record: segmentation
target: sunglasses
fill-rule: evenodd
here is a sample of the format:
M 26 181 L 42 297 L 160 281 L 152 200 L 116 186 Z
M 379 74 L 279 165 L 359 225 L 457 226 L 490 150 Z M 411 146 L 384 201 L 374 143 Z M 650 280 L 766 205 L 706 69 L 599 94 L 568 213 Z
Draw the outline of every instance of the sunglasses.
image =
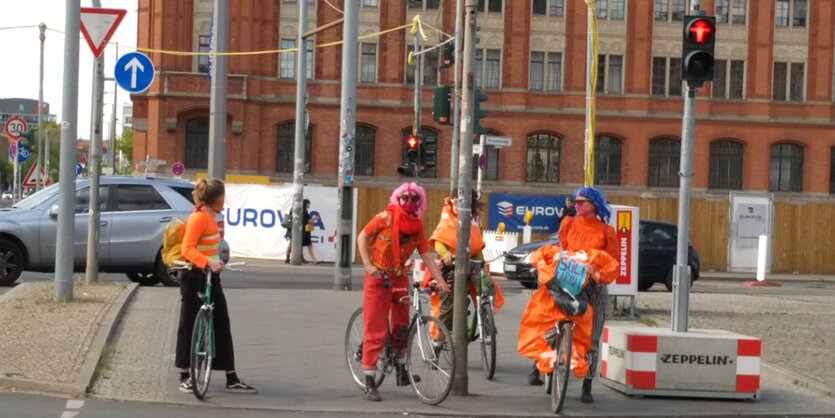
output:
M 587 203 L 591 203 L 590 202 L 589 200 L 582 200 L 578 199 L 574 201 L 576 207 L 577 206 L 581 206 Z
M 398 198 L 401 202 L 405 202 L 411 199 L 411 201 L 416 203 L 420 201 L 420 196 L 418 195 L 402 195 Z

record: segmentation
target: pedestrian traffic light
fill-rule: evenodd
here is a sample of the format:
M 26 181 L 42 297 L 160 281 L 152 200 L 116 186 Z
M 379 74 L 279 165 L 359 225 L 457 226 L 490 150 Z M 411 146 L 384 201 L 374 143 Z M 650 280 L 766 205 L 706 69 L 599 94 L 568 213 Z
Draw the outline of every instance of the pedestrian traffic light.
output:
M 405 163 L 397 169 L 398 173 L 408 176 L 414 175 L 415 169 L 418 163 L 421 142 L 418 136 L 411 134 L 406 137 L 404 144 Z
M 480 88 L 476 87 L 474 90 L 474 129 L 473 131 L 475 135 L 487 134 L 487 129 L 481 126 L 481 119 L 482 119 L 488 116 L 487 112 L 481 109 L 481 102 L 488 100 L 488 96 L 482 92 Z
M 455 62 L 455 51 L 454 46 L 450 44 L 445 44 L 447 45 L 442 46 L 442 57 L 440 67 L 445 69 L 453 66 Z
M 688 16 L 684 18 L 682 61 L 682 80 L 693 82 L 692 85 L 696 87 L 701 86 L 704 82 L 713 80 L 714 52 L 716 28 L 714 16 Z
M 452 90 L 451 86 L 445 85 L 435 88 L 434 98 L 433 117 L 436 122 L 443 125 L 448 125 L 452 124 L 451 115 L 451 94 Z
M 429 135 L 422 138 L 420 142 L 420 172 L 424 172 L 431 169 L 436 166 L 437 160 L 436 156 L 437 154 L 437 136 L 433 135 Z

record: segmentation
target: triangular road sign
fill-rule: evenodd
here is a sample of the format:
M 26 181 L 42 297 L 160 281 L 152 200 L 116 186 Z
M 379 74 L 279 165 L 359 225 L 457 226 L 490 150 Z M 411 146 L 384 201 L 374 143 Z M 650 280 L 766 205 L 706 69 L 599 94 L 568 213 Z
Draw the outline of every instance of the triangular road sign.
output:
M 126 10 L 99 8 L 89 7 L 81 7 L 80 24 L 81 31 L 96 58 L 100 56 L 104 49 L 107 43 L 126 14 Z
M 37 163 L 33 164 L 25 178 L 22 183 L 22 187 L 37 187 L 37 180 L 35 173 L 36 168 L 39 168 L 40 174 L 40 179 L 42 183 L 47 183 L 47 178 L 44 169 Z

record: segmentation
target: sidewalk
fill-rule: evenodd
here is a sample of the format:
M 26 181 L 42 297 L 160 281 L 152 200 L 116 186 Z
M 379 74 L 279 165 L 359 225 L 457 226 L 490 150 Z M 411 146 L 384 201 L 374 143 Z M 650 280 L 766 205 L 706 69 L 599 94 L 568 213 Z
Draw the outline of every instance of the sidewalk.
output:
M 484 380 L 477 345 L 469 346 L 469 390 L 472 396 L 450 396 L 438 407 L 423 405 L 408 388 L 397 388 L 390 378 L 381 387 L 383 402 L 371 403 L 363 400 L 359 389 L 350 378 L 343 353 L 343 340 L 348 317 L 361 303 L 361 293 L 317 290 L 228 290 L 239 376 L 259 390 L 257 396 L 223 393 L 223 374 L 215 374 L 207 399 L 203 403 L 177 390 L 177 375 L 173 363 L 179 294 L 176 289 L 142 288 L 128 307 L 115 340 L 115 351 L 107 377 L 96 384 L 94 394 L 104 398 L 129 399 L 191 405 L 200 404 L 234 408 L 343 413 L 363 416 L 376 413 L 466 416 L 554 416 L 549 410 L 549 400 L 542 387 L 531 387 L 524 384 L 530 363 L 516 353 L 516 335 L 519 319 L 528 299 L 526 293 L 507 295 L 507 304 L 498 317 L 498 365 L 495 381 Z M 597 383 L 594 391 L 596 403 L 588 406 L 579 402 L 580 381 L 572 380 L 563 414 L 592 416 L 757 415 L 825 414 L 835 410 L 835 399 L 823 397 L 796 387 L 764 367 L 761 398 L 753 402 L 659 398 L 633 399 Z
M 835 275 L 792 274 L 772 274 L 770 273 L 765 275 L 765 279 L 771 281 L 808 281 L 831 282 L 835 282 Z M 700 271 L 700 279 L 723 279 L 741 281 L 745 281 L 756 280 L 756 272 L 748 273 L 714 272 L 704 271 Z

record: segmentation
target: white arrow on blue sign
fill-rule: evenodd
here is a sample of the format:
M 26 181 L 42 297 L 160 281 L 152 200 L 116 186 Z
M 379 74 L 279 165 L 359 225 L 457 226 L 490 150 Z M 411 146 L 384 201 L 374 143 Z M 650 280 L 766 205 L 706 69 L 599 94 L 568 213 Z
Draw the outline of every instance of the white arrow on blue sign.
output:
M 82 172 L 84 167 L 81 163 L 77 163 L 76 166 L 76 176 L 79 176 Z
M 27 161 L 31 156 L 31 152 L 23 146 L 17 156 L 18 163 L 23 163 Z M 17 144 L 14 143 L 10 145 L 9 152 L 9 160 L 14 161 L 15 154 L 16 152 Z
M 152 62 L 148 56 L 139 52 L 132 52 L 126 54 L 119 58 L 115 65 L 114 72 L 115 80 L 121 87 L 129 92 L 134 93 L 142 92 L 148 89 L 153 81 L 155 76 L 155 68 Z

